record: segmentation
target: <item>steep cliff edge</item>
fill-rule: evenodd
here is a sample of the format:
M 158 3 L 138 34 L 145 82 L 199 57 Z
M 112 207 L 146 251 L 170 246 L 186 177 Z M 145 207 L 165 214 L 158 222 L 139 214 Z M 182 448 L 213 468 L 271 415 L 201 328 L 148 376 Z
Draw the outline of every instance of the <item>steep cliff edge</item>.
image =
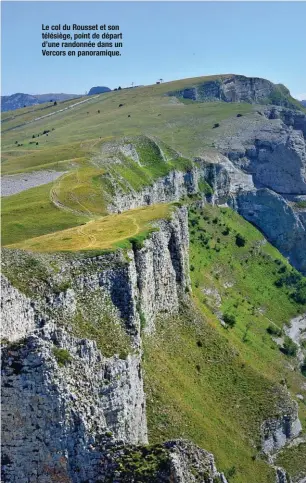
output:
M 3 249 L 3 288 L 2 292 L 3 326 L 3 419 L 3 482 L 25 482 L 29 479 L 50 483 L 54 481 L 88 482 L 105 481 L 173 481 L 178 483 L 227 481 L 224 475 L 216 470 L 213 456 L 193 444 L 170 437 L 168 442 L 148 446 L 147 405 L 144 391 L 142 341 L 143 336 L 159 344 L 163 343 L 156 325 L 162 321 L 177 342 L 181 336 L 174 320 L 181 320 L 185 328 L 191 323 L 192 330 L 198 330 L 199 324 L 210 333 L 203 320 L 194 314 L 190 297 L 191 286 L 189 272 L 189 232 L 187 207 L 176 208 L 170 218 L 156 223 L 156 230 L 143 242 L 132 241 L 132 249 L 98 254 L 36 254 L 7 249 Z M 265 427 L 270 439 L 278 439 L 279 448 L 299 432 L 298 414 L 287 392 L 273 387 L 271 395 L 282 403 L 276 412 L 274 405 L 264 413 L 272 415 Z M 220 340 L 210 344 L 211 349 L 216 344 L 227 362 L 221 366 L 227 370 L 238 355 Z M 182 364 L 188 365 L 188 355 L 178 352 Z M 189 307 L 188 317 L 184 320 L 184 307 Z M 176 352 L 174 343 L 170 350 Z M 201 404 L 206 407 L 205 397 Z M 188 338 L 184 338 L 188 348 Z
M 137 447 L 129 449 L 129 445 L 147 444 L 147 434 L 145 401 L 141 363 L 140 321 L 144 316 L 148 329 L 153 330 L 155 317 L 162 312 L 175 313 L 179 307 L 179 301 L 189 287 L 188 230 L 186 207 L 175 212 L 171 220 L 159 222 L 159 228 L 145 244 L 128 252 L 128 259 L 121 253 L 88 258 L 42 257 L 5 250 L 3 256 L 2 299 L 3 322 L 2 393 L 2 479 L 8 482 L 25 482 L 29 480 L 44 482 L 127 481 L 119 461 L 123 459 L 122 444 L 127 452 L 138 451 Z M 192 481 L 194 463 L 180 452 L 181 442 L 166 445 L 161 460 L 157 459 L 155 481 L 167 481 L 169 477 L 178 482 Z M 211 455 L 200 450 L 193 449 L 199 453 L 197 470 L 201 476 L 204 470 L 211 483 L 218 474 Z M 114 330 L 108 342 L 114 346 L 102 346 L 107 335 L 104 331 Z M 159 466 L 164 459 L 167 463 L 160 474 Z M 15 288 L 14 283 L 24 289 L 26 294 Z M 18 269 L 14 264 L 17 256 L 19 263 Z M 119 345 L 112 338 L 121 338 Z M 144 449 L 148 456 L 152 450 Z M 102 355 L 107 351 L 111 356 Z

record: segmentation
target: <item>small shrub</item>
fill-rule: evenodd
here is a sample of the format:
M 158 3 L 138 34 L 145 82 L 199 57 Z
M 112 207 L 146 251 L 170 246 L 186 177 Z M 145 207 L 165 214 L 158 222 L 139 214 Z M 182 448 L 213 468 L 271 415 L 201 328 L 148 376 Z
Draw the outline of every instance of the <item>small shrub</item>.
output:
M 58 294 L 62 292 L 64 292 L 68 289 L 71 288 L 71 282 L 69 281 L 63 281 L 57 285 L 54 289 L 54 291 L 57 295 Z
M 271 324 L 267 327 L 266 331 L 271 335 L 278 336 L 278 337 L 282 335 L 282 330 L 278 327 L 272 324 Z
M 133 237 L 129 239 L 130 243 L 132 244 L 133 250 L 141 250 L 139 249 L 143 248 L 143 240 L 139 238 L 135 237 Z
M 201 341 L 199 341 L 201 340 L 197 341 L 197 345 L 198 347 L 202 347 L 202 345 L 203 345 Z
M 54 347 L 53 350 L 53 354 L 59 366 L 64 366 L 71 362 L 72 358 L 68 350 L 56 347 Z
M 146 321 L 144 313 L 141 311 L 139 312 L 140 320 L 140 325 L 142 330 L 144 329 L 146 325 Z
M 231 327 L 235 327 L 234 326 L 236 323 L 236 319 L 235 315 L 228 313 L 224 313 L 223 315 L 223 319 L 226 324 Z
M 190 271 L 194 271 L 195 269 L 194 265 L 190 265 Z
M 282 352 L 291 357 L 295 357 L 296 356 L 298 347 L 296 343 L 291 339 L 287 336 L 285 336 Z
M 213 127 L 213 128 L 217 128 L 221 125 L 219 123 L 215 123 Z
M 300 283 L 297 288 L 291 296 L 295 301 L 296 302 L 300 304 L 306 304 L 306 284 L 304 283 Z
M 233 466 L 228 469 L 224 471 L 225 478 L 226 477 L 229 481 L 234 475 L 235 477 L 236 471 L 236 470 L 235 466 Z
M 237 118 L 244 116 L 242 114 L 238 113 L 236 117 L 239 117 Z
M 240 233 L 236 234 L 235 240 L 236 244 L 238 247 L 242 247 L 245 246 L 246 242 L 245 238 L 240 234 L 238 234 Z

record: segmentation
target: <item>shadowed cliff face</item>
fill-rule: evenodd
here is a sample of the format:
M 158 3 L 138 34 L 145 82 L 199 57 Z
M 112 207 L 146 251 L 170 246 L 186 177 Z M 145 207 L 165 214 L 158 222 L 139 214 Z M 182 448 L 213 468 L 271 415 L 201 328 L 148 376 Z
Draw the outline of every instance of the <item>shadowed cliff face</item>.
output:
M 272 243 L 289 259 L 290 263 L 304 273 L 306 273 L 306 261 L 305 257 L 306 237 L 306 229 L 305 222 L 298 212 L 295 212 L 282 196 L 268 189 L 258 189 L 260 190 L 245 192 L 235 198 L 235 206 L 239 213 L 246 219 L 258 227 Z
M 290 261 L 296 268 L 305 274 L 306 268 L 305 250 L 306 244 L 306 233 L 305 214 L 303 209 L 296 209 L 298 202 L 304 199 L 306 192 L 306 152 L 305 135 L 306 117 L 303 113 L 282 108 L 271 107 L 266 109 L 262 114 L 266 119 L 263 124 L 245 121 L 244 129 L 231 136 L 220 138 L 218 142 L 218 147 L 240 171 L 251 175 L 254 185 L 252 189 L 242 187 L 237 193 L 232 193 L 230 204 L 244 217 L 256 225 L 265 235 Z

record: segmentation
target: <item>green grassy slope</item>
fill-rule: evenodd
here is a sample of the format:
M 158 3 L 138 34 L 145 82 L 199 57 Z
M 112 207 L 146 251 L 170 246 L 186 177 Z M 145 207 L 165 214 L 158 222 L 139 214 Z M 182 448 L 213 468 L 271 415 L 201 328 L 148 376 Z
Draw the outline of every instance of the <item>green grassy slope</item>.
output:
M 50 194 L 52 183 L 27 190 L 18 194 L 8 197 L 2 198 L 2 245 L 19 242 L 26 239 L 53 232 L 85 223 L 89 219 L 84 216 L 77 216 L 71 213 L 57 209 L 50 200 Z
M 266 329 L 272 324 L 280 327 L 293 316 L 305 309 L 305 305 L 298 304 L 290 295 L 296 288 L 277 287 L 275 283 L 285 270 L 293 271 L 285 260 L 262 236 L 255 228 L 229 209 L 207 206 L 201 211 L 191 208 L 190 213 L 192 297 L 197 308 L 195 312 L 184 306 L 181 315 L 167 320 L 159 320 L 154 336 L 146 336 L 144 341 L 145 351 L 144 361 L 149 429 L 149 438 L 154 442 L 181 436 L 188 438 L 215 454 L 218 466 L 226 473 L 230 482 L 253 483 L 274 481 L 273 471 L 258 457 L 260 423 L 268 417 L 277 414 L 277 401 L 282 398 L 284 381 L 294 397 L 299 392 L 306 396 L 305 389 L 300 389 L 305 380 L 299 371 L 295 359 L 282 354 Z M 236 318 L 235 327 L 225 329 L 217 318 L 225 313 L 233 314 Z M 306 406 L 301 402 L 299 411 L 302 424 L 306 427 Z M 237 246 L 236 239 L 238 233 L 245 241 L 245 246 Z
M 144 239 L 153 229 L 152 222 L 170 217 L 174 205 L 168 204 L 158 204 L 127 211 L 120 214 L 115 214 L 97 218 L 77 227 L 66 229 L 45 235 L 28 239 L 20 243 L 7 246 L 10 248 L 18 248 L 24 250 L 36 252 L 51 252 L 70 251 L 74 252 L 88 250 L 99 250 L 110 249 L 118 246 L 118 243 L 122 247 L 130 246 L 130 242 Z
M 3 174 L 16 172 L 25 168 L 23 159 L 17 161 L 20 157 L 35 153 L 35 167 L 46 164 L 48 155 L 45 150 L 54 148 L 54 158 L 71 159 L 75 157 L 75 153 L 65 153 L 65 157 L 62 156 L 62 145 L 70 145 L 79 142 L 83 143 L 111 136 L 120 137 L 126 135 L 147 134 L 160 137 L 164 141 L 180 151 L 186 156 L 193 154 L 199 154 L 200 149 L 213 145 L 209 135 L 213 135 L 212 127 L 214 123 L 231 117 L 240 112 L 244 114 L 253 110 L 253 106 L 246 104 L 216 103 L 199 104 L 195 103 L 188 105 L 164 95 L 170 90 L 182 88 L 190 84 L 190 78 L 180 81 L 107 93 L 91 99 L 86 103 L 80 104 L 73 108 L 6 132 L 6 122 L 2 123 L 3 137 L 2 143 L 3 157 Z M 19 124 L 35 119 L 37 113 L 29 113 L 18 117 Z M 193 83 L 200 82 L 207 78 L 192 79 Z M 50 131 L 48 136 L 41 134 L 46 130 Z M 58 103 L 58 110 L 62 109 L 62 103 Z M 38 146 L 29 143 L 34 141 L 39 143 Z M 32 164 L 29 159 L 26 167 Z
M 75 225 L 107 215 L 107 207 L 118 189 L 124 194 L 133 189 L 137 191 L 153 183 L 158 178 L 166 175 L 174 168 L 185 171 L 192 166 L 193 162 L 183 157 L 164 143 L 160 141 L 156 142 L 144 136 L 125 138 L 119 142 L 106 143 L 96 142 L 101 148 L 101 153 L 93 155 L 92 161 L 79 157 L 68 162 L 54 161 L 54 154 L 53 149 L 46 150 L 49 160 L 53 161 L 52 166 L 58 169 L 65 167 L 68 171 L 53 183 L 35 188 L 3 199 L 2 227 L 4 244 L 11 244 L 57 231 Z M 23 166 L 28 166 L 27 162 L 36 163 L 36 158 L 33 153 L 22 157 Z M 131 146 L 135 151 L 134 158 L 126 148 Z M 81 154 L 77 152 L 78 146 L 74 145 L 74 156 Z M 64 154 L 68 148 L 65 144 L 60 150 Z
M 150 183 L 158 177 L 166 174 L 175 167 L 184 169 L 191 164 L 187 159 L 214 150 L 214 140 L 217 132 L 213 127 L 216 122 L 220 123 L 219 134 L 230 126 L 235 118 L 235 126 L 243 123 L 243 119 L 254 111 L 255 107 L 249 104 L 221 103 L 185 103 L 165 95 L 172 90 L 178 90 L 184 87 L 220 77 L 220 76 L 207 77 L 181 80 L 162 84 L 112 92 L 77 100 L 77 106 L 64 110 L 67 106 L 71 106 L 75 101 L 58 102 L 57 106 L 40 105 L 34 108 L 27 108 L 5 114 L 2 124 L 2 175 L 49 169 L 69 171 L 69 175 L 59 180 L 49 189 L 59 202 L 71 209 L 87 216 L 105 215 L 107 206 L 113 193 L 108 176 L 115 176 L 122 190 L 126 190 L 128 183 L 136 190 Z M 136 142 L 142 167 L 121 153 L 120 157 L 121 163 L 103 163 L 102 150 L 110 141 L 116 144 L 117 140 L 127 136 L 135 140 L 135 136 L 140 136 Z M 7 232 L 7 220 L 12 217 L 9 223 L 21 223 L 18 217 L 24 208 L 24 216 L 28 216 L 29 209 L 24 205 L 28 195 L 21 194 L 4 201 L 5 211 L 2 231 Z M 53 226 L 44 222 L 38 211 L 32 211 L 33 218 L 32 225 L 41 225 L 40 234 L 56 231 L 59 227 L 57 223 Z M 44 204 L 49 203 L 50 192 L 39 187 L 34 195 Z M 9 243 L 20 241 L 21 232 L 13 228 L 3 239 Z M 71 227 L 79 223 L 71 214 L 59 214 L 59 218 L 71 219 Z M 158 147 L 149 141 L 148 139 L 158 139 L 158 144 L 164 154 L 164 160 Z M 53 113 L 53 115 L 36 121 L 34 119 L 46 113 Z M 30 230 L 23 233 L 28 237 L 34 237 L 37 233 Z M 13 213 L 9 213 L 9 208 L 14 206 Z M 243 114 L 242 118 L 236 118 L 238 113 Z

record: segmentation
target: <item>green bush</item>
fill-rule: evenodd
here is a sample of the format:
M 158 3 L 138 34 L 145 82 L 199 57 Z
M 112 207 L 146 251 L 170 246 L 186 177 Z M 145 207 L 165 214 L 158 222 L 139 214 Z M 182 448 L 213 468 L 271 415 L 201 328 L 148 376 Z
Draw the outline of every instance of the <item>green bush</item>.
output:
M 242 247 L 245 246 L 246 242 L 246 240 L 242 235 L 238 233 L 235 238 L 236 244 L 238 247 Z
M 139 313 L 140 319 L 140 323 L 141 329 L 144 329 L 146 324 L 146 321 L 144 313 L 141 310 Z
M 234 476 L 235 476 L 236 472 L 236 468 L 237 467 L 233 466 L 228 469 L 224 471 L 224 473 L 228 481 L 229 480 Z
M 226 324 L 231 327 L 235 327 L 234 326 L 236 323 L 236 319 L 235 315 L 228 313 L 224 313 L 223 315 L 223 319 Z
M 266 328 L 267 332 L 271 335 L 277 336 L 281 336 L 282 334 L 282 330 L 278 327 L 272 324 L 271 324 Z
M 284 342 L 282 350 L 285 354 L 289 356 L 294 357 L 296 356 L 298 347 L 296 343 L 291 340 L 288 336 L 285 336 Z
M 54 356 L 57 361 L 58 365 L 63 366 L 64 366 L 70 362 L 71 362 L 72 358 L 71 355 L 67 349 L 57 348 L 59 347 L 54 347 L 53 350 L 53 354 Z

